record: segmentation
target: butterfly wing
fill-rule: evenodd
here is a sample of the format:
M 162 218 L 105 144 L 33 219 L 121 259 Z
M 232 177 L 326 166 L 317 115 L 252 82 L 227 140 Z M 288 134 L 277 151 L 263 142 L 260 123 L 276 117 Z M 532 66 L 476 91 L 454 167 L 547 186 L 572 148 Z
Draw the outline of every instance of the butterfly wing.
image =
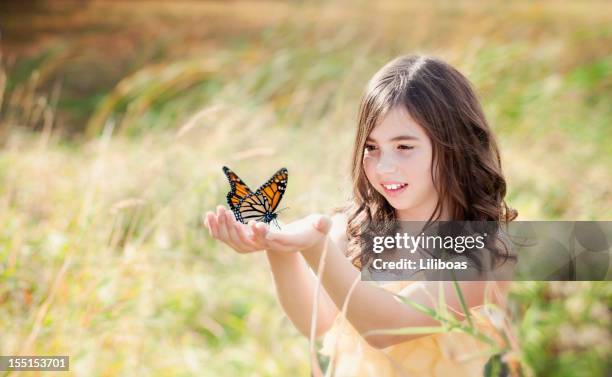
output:
M 267 207 L 265 202 L 265 198 L 259 193 L 255 193 L 240 201 L 240 202 L 234 210 L 234 214 L 237 220 L 245 224 L 252 220 L 259 221 L 263 221 L 266 219 Z
M 234 211 L 235 216 L 237 220 L 245 224 L 252 220 L 261 221 L 268 223 L 274 219 L 273 215 L 286 189 L 288 178 L 288 172 L 286 168 L 283 168 L 278 171 L 263 185 L 255 192 L 240 200 Z
M 288 178 L 288 170 L 285 168 L 281 168 L 263 185 L 255 192 L 264 196 L 264 203 L 267 212 L 272 213 L 275 211 L 286 189 Z
M 240 202 L 240 201 L 253 194 L 249 187 L 230 169 L 224 166 L 223 170 L 229 182 L 231 188 L 227 195 L 227 200 L 228 204 L 234 212 Z

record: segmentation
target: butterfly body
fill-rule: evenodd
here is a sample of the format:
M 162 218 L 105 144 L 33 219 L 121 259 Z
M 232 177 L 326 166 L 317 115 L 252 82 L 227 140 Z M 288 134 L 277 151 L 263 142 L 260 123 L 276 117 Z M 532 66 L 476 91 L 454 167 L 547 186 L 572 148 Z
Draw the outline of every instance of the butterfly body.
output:
M 229 168 L 223 166 L 223 170 L 228 180 L 231 188 L 227 195 L 227 202 L 237 221 L 245 224 L 251 220 L 267 223 L 276 222 L 277 216 L 275 212 L 286 189 L 288 178 L 288 172 L 286 168 L 279 169 L 270 179 L 254 192 Z
M 277 219 L 278 214 L 274 213 L 266 213 L 261 220 L 261 221 L 265 223 L 269 223 Z

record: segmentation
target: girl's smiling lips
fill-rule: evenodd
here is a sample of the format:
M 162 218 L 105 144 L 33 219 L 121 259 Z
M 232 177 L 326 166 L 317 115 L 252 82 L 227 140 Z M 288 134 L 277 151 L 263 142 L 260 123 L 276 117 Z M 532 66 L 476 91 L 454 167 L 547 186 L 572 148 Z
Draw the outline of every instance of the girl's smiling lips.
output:
M 393 181 L 395 182 L 387 181 L 389 182 L 381 182 L 381 186 L 387 195 L 392 196 L 396 196 L 402 193 L 408 185 L 407 183 L 397 182 Z

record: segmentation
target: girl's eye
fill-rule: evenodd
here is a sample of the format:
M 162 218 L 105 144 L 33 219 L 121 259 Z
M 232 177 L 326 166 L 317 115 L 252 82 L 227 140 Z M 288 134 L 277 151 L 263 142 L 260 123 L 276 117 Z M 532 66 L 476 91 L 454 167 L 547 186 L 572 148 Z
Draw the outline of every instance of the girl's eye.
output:
M 405 145 L 400 145 L 399 144 L 398 149 L 406 150 L 410 150 L 415 148 L 413 146 Z
M 365 150 L 368 151 L 372 151 L 376 149 L 376 146 L 370 144 L 366 144 L 365 146 Z

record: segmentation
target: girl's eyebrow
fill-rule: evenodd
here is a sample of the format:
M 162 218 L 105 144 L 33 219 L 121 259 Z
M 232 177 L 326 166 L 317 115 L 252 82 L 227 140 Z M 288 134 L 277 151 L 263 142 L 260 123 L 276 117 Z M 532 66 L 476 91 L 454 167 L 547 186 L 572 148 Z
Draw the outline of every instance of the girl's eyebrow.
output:
M 394 141 L 413 140 L 418 140 L 418 138 L 414 136 L 410 135 L 398 135 L 400 136 L 396 136 L 390 139 L 390 141 Z M 375 142 L 375 140 L 369 136 L 366 138 L 366 142 L 367 141 Z

